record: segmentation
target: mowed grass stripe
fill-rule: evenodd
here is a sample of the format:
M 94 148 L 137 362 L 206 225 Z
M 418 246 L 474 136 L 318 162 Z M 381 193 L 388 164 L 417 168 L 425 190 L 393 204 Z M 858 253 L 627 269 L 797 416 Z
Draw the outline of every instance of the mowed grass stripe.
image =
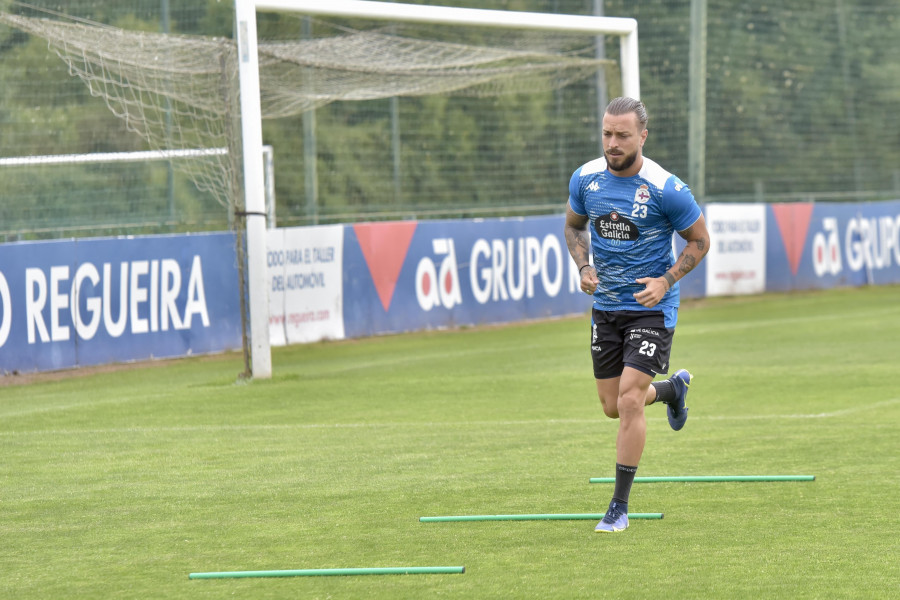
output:
M 0 432 L 0 436 L 85 435 L 176 433 L 187 433 L 237 431 L 282 431 L 316 429 L 329 429 L 437 427 L 443 428 L 452 427 L 474 428 L 483 427 L 513 427 L 537 425 L 610 424 L 607 418 L 601 419 L 556 419 L 488 421 L 432 422 L 413 421 L 407 422 L 351 423 L 270 424 L 266 425 L 211 425 L 156 427 L 138 427 L 82 430 L 78 429 L 66 429 Z M 733 421 L 751 420 L 806 419 L 829 419 L 845 417 L 857 413 L 867 413 L 873 410 L 894 405 L 900 404 L 900 398 L 894 398 L 886 401 L 858 405 L 850 408 L 824 413 L 802 414 L 720 415 L 693 414 L 690 420 Z M 647 416 L 648 421 L 667 421 L 666 417 Z

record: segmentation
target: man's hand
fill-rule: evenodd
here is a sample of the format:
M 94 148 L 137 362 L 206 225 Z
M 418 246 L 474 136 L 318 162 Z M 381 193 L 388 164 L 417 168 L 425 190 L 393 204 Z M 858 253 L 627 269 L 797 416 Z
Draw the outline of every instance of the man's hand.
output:
M 599 280 L 594 267 L 590 265 L 586 265 L 580 270 L 581 276 L 580 286 L 582 291 L 589 295 L 593 295 L 594 292 L 599 284 Z
M 645 289 L 632 295 L 640 304 L 648 308 L 652 308 L 660 302 L 663 297 L 670 289 L 670 285 L 664 277 L 652 278 L 654 277 L 645 277 L 636 280 L 636 283 L 646 285 Z M 582 278 L 582 287 L 584 281 Z

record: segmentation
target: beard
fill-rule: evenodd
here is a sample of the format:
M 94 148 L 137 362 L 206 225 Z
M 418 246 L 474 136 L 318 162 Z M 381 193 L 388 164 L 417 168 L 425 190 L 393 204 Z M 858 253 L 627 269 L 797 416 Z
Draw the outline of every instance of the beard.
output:
M 608 152 L 604 152 L 609 170 L 614 171 L 624 171 L 630 168 L 635 163 L 637 156 L 637 151 L 631 154 L 623 154 L 615 156 L 611 156 Z

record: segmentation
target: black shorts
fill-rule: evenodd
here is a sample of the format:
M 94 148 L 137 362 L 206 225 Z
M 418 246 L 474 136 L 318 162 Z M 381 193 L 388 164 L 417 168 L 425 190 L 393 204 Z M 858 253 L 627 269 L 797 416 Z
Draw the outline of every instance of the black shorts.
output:
M 595 379 L 606 379 L 620 376 L 626 365 L 652 376 L 667 373 L 674 332 L 674 328 L 666 328 L 663 313 L 659 311 L 601 311 L 594 308 L 592 312 L 591 343 L 591 353 Z

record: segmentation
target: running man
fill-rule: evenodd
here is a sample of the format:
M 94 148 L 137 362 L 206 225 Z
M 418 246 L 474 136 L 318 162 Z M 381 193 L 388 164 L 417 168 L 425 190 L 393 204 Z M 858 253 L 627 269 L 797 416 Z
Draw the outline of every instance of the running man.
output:
M 684 426 L 688 413 L 685 400 L 692 376 L 686 369 L 679 370 L 666 380 L 653 382 L 655 375 L 667 373 L 679 304 L 679 281 L 706 256 L 710 241 L 704 217 L 687 184 L 641 153 L 648 134 L 646 107 L 638 100 L 621 96 L 608 103 L 602 122 L 603 156 L 578 167 L 570 181 L 564 236 L 570 253 L 579 268 L 581 290 L 593 296 L 591 332 L 591 354 L 598 395 L 606 416 L 619 419 L 616 447 L 616 484 L 608 510 L 594 531 L 617 532 L 628 528 L 628 499 L 645 443 L 647 426 L 643 407 L 658 402 L 666 403 L 669 424 L 676 432 Z M 688 242 L 676 261 L 674 256 L 672 238 L 675 231 Z

